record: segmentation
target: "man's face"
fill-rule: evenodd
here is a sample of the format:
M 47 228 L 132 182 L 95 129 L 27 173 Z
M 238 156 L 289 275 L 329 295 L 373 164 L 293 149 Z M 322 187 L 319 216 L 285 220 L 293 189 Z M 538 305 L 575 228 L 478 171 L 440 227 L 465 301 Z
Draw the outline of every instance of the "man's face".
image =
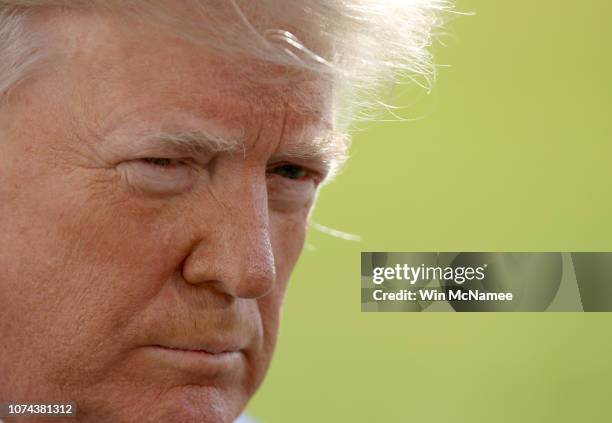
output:
M 79 417 L 95 421 L 228 421 L 238 415 L 263 378 L 275 345 L 282 302 L 289 277 L 302 248 L 309 214 L 318 184 L 327 172 L 326 160 L 312 143 L 330 130 L 329 86 L 313 79 L 295 78 L 272 87 L 245 79 L 236 67 L 251 65 L 245 60 L 226 61 L 151 25 L 114 18 L 52 13 L 44 18 L 53 59 L 32 78 L 12 92 L 0 111 L 0 350 L 0 398 L 11 401 L 77 401 Z

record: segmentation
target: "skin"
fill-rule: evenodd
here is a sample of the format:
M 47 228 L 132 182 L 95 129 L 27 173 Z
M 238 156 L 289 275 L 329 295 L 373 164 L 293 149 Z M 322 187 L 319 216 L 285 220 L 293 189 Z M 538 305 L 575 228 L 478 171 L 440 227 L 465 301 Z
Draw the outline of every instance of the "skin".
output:
M 297 72 L 280 85 L 268 86 L 234 70 L 248 67 L 255 72 L 286 74 L 287 70 L 237 58 L 229 61 L 145 22 L 70 12 L 48 12 L 40 21 L 47 31 L 52 60 L 13 92 L 0 111 L 0 237 L 0 397 L 5 401 L 28 402 L 76 401 L 79 421 L 106 422 L 230 422 L 239 415 L 262 381 L 273 354 L 287 281 L 302 249 L 309 216 L 319 183 L 324 179 L 330 162 L 312 143 L 331 131 L 330 85 Z M 173 148 L 162 142 L 148 144 L 141 134 L 161 132 L 203 132 L 232 141 L 236 147 L 222 150 Z M 295 149 L 311 152 L 296 158 Z

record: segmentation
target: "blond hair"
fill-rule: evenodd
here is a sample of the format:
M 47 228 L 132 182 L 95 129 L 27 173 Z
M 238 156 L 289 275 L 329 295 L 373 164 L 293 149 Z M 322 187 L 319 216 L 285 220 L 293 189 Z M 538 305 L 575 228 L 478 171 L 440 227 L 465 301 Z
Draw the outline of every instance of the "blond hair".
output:
M 348 111 L 337 110 L 337 117 L 354 116 L 355 106 L 364 111 L 377 103 L 376 96 L 382 87 L 405 77 L 425 87 L 430 87 L 435 74 L 430 49 L 432 38 L 450 4 L 448 0 L 188 0 L 178 2 L 158 0 L 0 0 L 0 95 L 4 94 L 30 74 L 45 54 L 40 42 L 43 37 L 32 24 L 32 18 L 39 9 L 52 7 L 90 10 L 120 14 L 133 14 L 154 19 L 177 30 L 181 34 L 196 42 L 202 42 L 224 54 L 243 55 L 274 64 L 281 64 L 318 73 L 333 80 L 340 95 L 338 104 L 342 103 Z M 206 25 L 199 19 L 189 19 L 185 13 L 177 13 L 177 3 L 192 16 L 206 18 Z M 258 20 L 251 19 L 253 14 L 257 14 Z

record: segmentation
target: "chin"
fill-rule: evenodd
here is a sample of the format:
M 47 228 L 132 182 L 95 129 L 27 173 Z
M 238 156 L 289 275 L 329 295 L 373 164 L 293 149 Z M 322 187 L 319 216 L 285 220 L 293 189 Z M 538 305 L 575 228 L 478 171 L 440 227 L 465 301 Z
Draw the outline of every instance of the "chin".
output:
M 188 385 L 175 388 L 162 395 L 159 402 L 161 419 L 154 419 L 150 421 L 193 423 L 232 423 L 241 414 L 249 398 L 235 391 L 230 392 L 209 386 Z
M 142 410 L 143 419 L 138 419 L 139 422 L 150 422 L 204 423 L 232 423 L 243 411 L 248 401 L 248 396 L 236 390 L 229 392 L 216 387 L 196 385 L 186 385 L 180 387 L 176 387 L 160 395 L 151 406 L 156 410 L 148 414 L 146 410 Z
M 213 386 L 193 385 L 176 386 L 160 392 L 149 389 L 139 393 L 133 392 L 122 397 L 115 396 L 104 399 L 99 398 L 93 402 L 83 401 L 77 401 L 77 421 L 88 423 L 154 423 L 232 423 L 243 411 L 250 397 L 237 387 L 230 390 Z M 87 406 L 79 411 L 79 403 Z

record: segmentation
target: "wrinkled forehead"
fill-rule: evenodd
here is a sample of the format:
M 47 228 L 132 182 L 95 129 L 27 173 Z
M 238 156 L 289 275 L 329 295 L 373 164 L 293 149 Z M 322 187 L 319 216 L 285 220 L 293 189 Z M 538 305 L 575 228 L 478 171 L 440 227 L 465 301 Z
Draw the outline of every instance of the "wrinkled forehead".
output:
M 242 115 L 246 112 L 252 113 L 267 112 L 281 107 L 301 115 L 309 123 L 318 123 L 331 129 L 333 88 L 332 80 L 316 72 L 254 58 L 230 51 L 225 52 L 193 39 L 173 27 L 161 25 L 156 21 L 130 15 L 73 10 L 60 12 L 49 10 L 44 18 L 44 28 L 49 34 L 47 47 L 56 65 L 71 73 L 74 78 L 101 90 L 115 84 L 135 99 L 156 91 L 173 90 L 165 101 L 200 101 L 208 114 Z
M 84 110 L 89 109 L 96 115 L 82 117 L 99 125 L 94 131 L 104 133 L 127 121 L 172 125 L 188 124 L 192 116 L 201 117 L 218 128 L 220 133 L 231 138 L 249 138 L 271 116 L 283 115 L 283 129 L 288 140 L 309 138 L 335 140 L 332 107 L 333 84 L 329 80 L 314 73 L 239 55 L 226 55 L 178 34 L 173 28 L 161 26 L 152 21 L 124 15 L 93 13 L 89 11 L 66 11 L 59 13 L 51 11 L 45 18 L 44 25 L 49 34 L 49 49 L 57 72 L 74 92 L 74 98 L 82 98 Z

